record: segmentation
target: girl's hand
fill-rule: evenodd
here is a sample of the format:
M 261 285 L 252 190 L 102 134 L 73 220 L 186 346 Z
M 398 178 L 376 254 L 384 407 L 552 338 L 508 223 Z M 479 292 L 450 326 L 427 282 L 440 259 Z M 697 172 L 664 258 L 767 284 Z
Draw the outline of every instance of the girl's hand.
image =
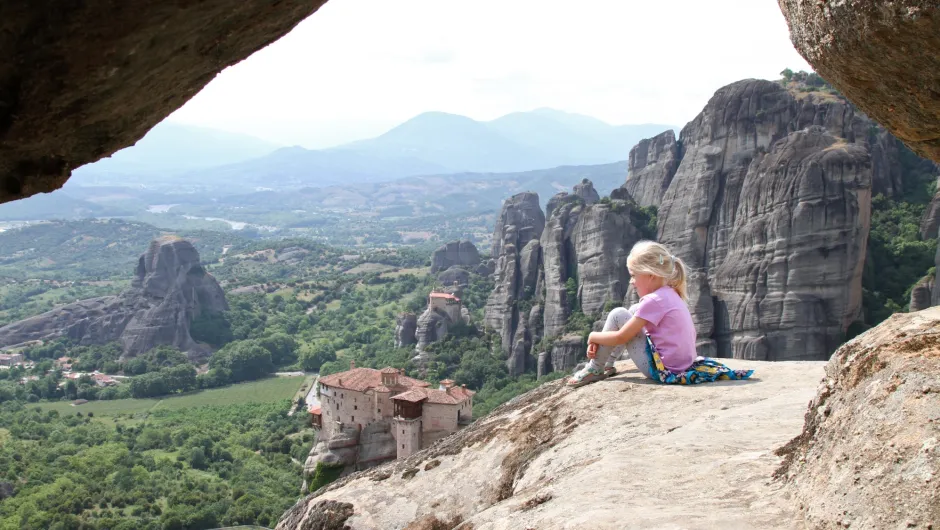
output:
M 592 342 L 588 344 L 587 353 L 587 358 L 590 359 L 594 359 L 596 356 L 598 345 Z

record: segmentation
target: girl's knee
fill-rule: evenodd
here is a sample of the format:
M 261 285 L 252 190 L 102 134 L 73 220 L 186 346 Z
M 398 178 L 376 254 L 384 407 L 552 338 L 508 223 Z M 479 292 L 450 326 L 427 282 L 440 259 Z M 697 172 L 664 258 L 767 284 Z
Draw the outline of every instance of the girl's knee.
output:
M 611 310 L 608 315 L 608 319 L 613 319 L 625 321 L 629 320 L 634 315 L 626 308 L 622 307 L 618 307 Z

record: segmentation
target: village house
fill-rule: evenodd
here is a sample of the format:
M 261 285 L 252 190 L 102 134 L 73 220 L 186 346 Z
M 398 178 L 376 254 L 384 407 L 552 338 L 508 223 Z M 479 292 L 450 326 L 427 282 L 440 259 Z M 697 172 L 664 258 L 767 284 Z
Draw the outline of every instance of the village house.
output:
M 320 406 L 310 408 L 311 421 L 320 431 L 319 438 L 324 440 L 341 431 L 344 426 L 355 426 L 360 430 L 375 422 L 390 422 L 392 435 L 396 442 L 397 458 L 404 458 L 469 424 L 472 420 L 473 392 L 448 380 L 442 381 L 436 390 L 427 382 L 404 376 L 401 370 L 389 367 L 379 370 L 368 368 L 356 368 L 353 363 L 350 370 L 320 378 L 319 385 Z
M 64 371 L 70 371 L 72 368 L 72 358 L 65 356 L 59 358 L 54 361 L 54 365 L 58 368 Z
M 92 373 L 72 372 L 63 374 L 63 377 L 68 380 L 79 381 L 83 376 L 88 376 L 97 386 L 101 387 L 112 386 L 118 384 L 118 381 L 110 376 L 96 371 Z M 64 382 L 59 385 L 64 385 Z
M 0 366 L 6 367 L 10 367 L 25 363 L 25 357 L 20 353 L 11 353 L 13 354 L 2 353 L 0 356 Z

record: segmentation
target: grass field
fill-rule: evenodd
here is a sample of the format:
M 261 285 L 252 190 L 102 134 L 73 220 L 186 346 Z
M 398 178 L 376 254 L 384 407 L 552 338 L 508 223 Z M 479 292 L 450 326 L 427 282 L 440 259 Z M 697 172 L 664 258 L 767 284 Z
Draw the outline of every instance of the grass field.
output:
M 427 275 L 429 272 L 429 267 L 423 267 L 419 268 L 411 268 L 399 269 L 394 271 L 384 272 L 379 277 L 386 278 L 394 278 L 408 274 L 412 274 L 419 277 Z
M 67 401 L 37 404 L 45 410 L 57 410 L 61 413 L 92 412 L 96 416 L 112 416 L 122 414 L 130 414 L 143 413 L 158 409 L 167 409 L 171 410 L 204 405 L 222 405 L 255 402 L 272 402 L 294 397 L 306 377 L 276 377 L 183 395 L 158 399 L 128 399 L 105 401 L 94 401 L 78 406 L 73 406 Z

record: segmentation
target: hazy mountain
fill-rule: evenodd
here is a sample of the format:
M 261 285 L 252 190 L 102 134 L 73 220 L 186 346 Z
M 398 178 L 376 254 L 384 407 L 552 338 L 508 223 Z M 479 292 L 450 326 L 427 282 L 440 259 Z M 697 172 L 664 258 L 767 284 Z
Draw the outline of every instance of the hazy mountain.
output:
M 251 136 L 207 128 L 167 122 L 162 122 L 152 129 L 134 145 L 121 150 L 108 157 L 78 169 L 75 174 L 80 180 L 97 175 L 156 175 L 235 163 L 257 158 L 275 151 L 279 146 Z
M 557 165 L 553 156 L 537 147 L 511 140 L 487 124 L 462 116 L 440 112 L 426 112 L 411 119 L 376 138 L 354 142 L 332 149 L 336 151 L 349 151 L 387 156 L 411 156 L 434 163 L 454 171 L 519 171 Z
M 351 143 L 333 149 L 393 156 L 406 155 L 429 161 L 456 171 L 507 172 L 549 168 L 566 165 L 603 164 L 627 159 L 631 148 L 642 139 L 654 136 L 672 126 L 652 124 L 613 126 L 595 118 L 546 108 L 531 111 L 512 113 L 488 122 L 481 122 L 462 116 L 438 112 L 423 113 L 376 138 Z
M 322 150 L 311 150 L 300 147 L 276 148 L 271 144 L 249 136 L 171 123 L 162 123 L 149 132 L 137 145 L 120 151 L 111 157 L 78 169 L 70 185 L 143 185 L 155 191 L 189 192 L 215 188 L 230 193 L 241 193 L 259 188 L 290 189 L 388 181 L 407 176 L 450 174 L 468 172 L 514 172 L 570 166 L 611 163 L 626 160 L 630 150 L 641 138 L 653 136 L 671 127 L 664 125 L 632 125 L 614 126 L 591 117 L 544 108 L 532 111 L 512 113 L 486 123 L 462 116 L 440 112 L 424 112 L 377 137 Z

